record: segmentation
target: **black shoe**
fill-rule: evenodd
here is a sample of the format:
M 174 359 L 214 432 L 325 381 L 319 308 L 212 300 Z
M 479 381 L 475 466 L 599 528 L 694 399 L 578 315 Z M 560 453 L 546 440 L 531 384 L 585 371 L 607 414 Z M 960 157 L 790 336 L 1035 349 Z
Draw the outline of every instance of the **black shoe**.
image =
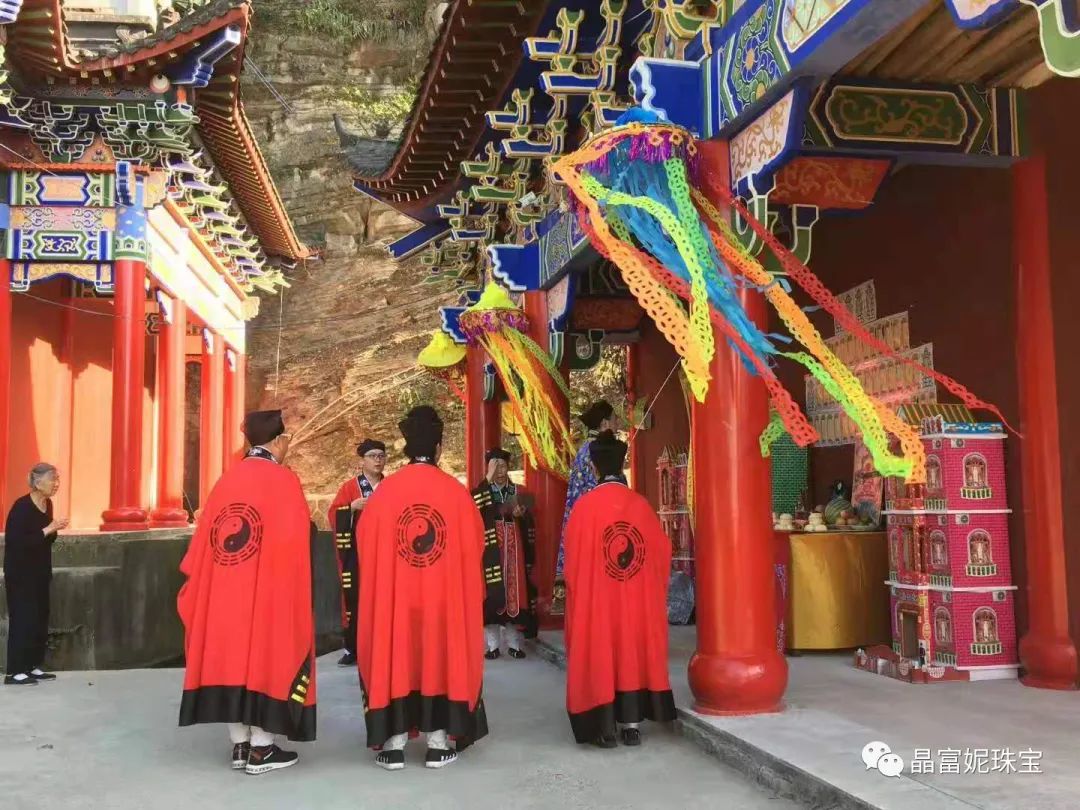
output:
M 612 749 L 617 748 L 617 739 L 613 736 L 608 736 L 604 735 L 596 738 L 593 742 L 595 746 L 606 749 Z
M 346 651 L 344 655 L 338 660 L 338 666 L 345 667 L 355 666 L 357 662 L 355 653 Z
M 509 656 L 515 659 L 523 659 L 526 657 L 526 653 L 521 650 L 513 648 L 509 648 L 508 651 Z
M 489 650 L 485 652 L 485 659 L 490 660 L 497 660 L 500 656 L 500 650 L 497 649 L 493 650 Z
M 49 681 L 56 680 L 56 675 L 52 673 L 46 672 L 39 669 L 34 669 L 28 674 L 33 678 L 39 681 Z
M 386 770 L 400 770 L 405 768 L 405 758 L 403 750 L 385 750 L 378 753 L 375 760 L 377 765 Z
M 425 767 L 434 769 L 446 767 L 456 761 L 458 755 L 456 751 L 445 749 L 438 749 L 428 748 L 425 759 Z
M 641 746 L 641 738 L 639 729 L 635 728 L 624 728 L 621 732 L 623 746 Z
M 268 746 L 251 746 L 248 760 L 245 769 L 247 775 L 259 775 L 273 770 L 293 766 L 298 760 L 298 753 L 281 750 L 277 745 L 272 744 Z
M 25 673 L 17 673 L 25 676 L 22 678 L 18 678 L 17 675 L 6 675 L 4 681 L 5 685 L 18 685 L 22 686 L 31 685 L 37 685 L 37 680 L 32 676 Z
M 244 770 L 249 760 L 250 748 L 250 743 L 243 743 L 234 744 L 232 751 L 232 770 Z

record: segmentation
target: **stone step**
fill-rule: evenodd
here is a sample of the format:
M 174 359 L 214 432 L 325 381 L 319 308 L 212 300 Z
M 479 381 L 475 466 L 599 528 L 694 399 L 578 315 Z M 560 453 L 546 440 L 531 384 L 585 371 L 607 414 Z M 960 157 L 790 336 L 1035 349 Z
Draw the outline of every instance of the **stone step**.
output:
M 85 670 L 109 667 L 113 662 L 109 649 L 97 640 L 115 635 L 115 628 L 119 626 L 122 603 L 114 597 L 120 592 L 122 578 L 120 566 L 58 566 L 53 568 L 53 578 L 50 590 L 50 613 L 48 646 L 46 656 L 48 668 L 60 670 Z M 0 590 L 4 591 L 0 607 L 0 655 L 6 660 L 6 644 L 8 628 L 5 582 Z
M 677 706 L 678 719 L 676 726 L 681 734 L 711 756 L 749 778 L 776 795 L 818 810 L 886 810 L 818 777 L 732 733 L 713 727 L 682 706 Z M 555 644 L 538 637 L 531 642 L 538 655 L 561 669 L 566 670 L 566 651 L 560 644 Z

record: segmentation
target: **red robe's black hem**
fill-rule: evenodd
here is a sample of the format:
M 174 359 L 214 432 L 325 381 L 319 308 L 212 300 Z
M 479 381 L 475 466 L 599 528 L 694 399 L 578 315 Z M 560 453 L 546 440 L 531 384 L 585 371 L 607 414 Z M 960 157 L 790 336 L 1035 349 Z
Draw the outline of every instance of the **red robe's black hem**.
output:
M 456 747 L 459 752 L 488 734 L 488 729 L 483 699 L 479 698 L 475 710 L 470 710 L 466 701 L 454 701 L 444 695 L 426 696 L 415 690 L 407 696 L 392 699 L 388 706 L 377 709 L 368 709 L 365 714 L 368 748 L 380 749 L 390 737 L 415 731 L 429 732 L 444 729 L 448 736 L 456 740 Z
M 637 691 L 617 692 L 613 702 L 600 705 L 581 713 L 568 713 L 575 739 L 579 743 L 590 743 L 602 736 L 615 736 L 618 723 L 639 723 L 645 720 L 660 722 L 673 722 L 677 716 L 672 692 L 668 690 L 656 692 L 643 689 Z
M 239 723 L 256 726 L 270 733 L 284 735 L 291 741 L 308 742 L 316 740 L 316 705 L 305 706 L 296 701 L 275 699 L 261 693 L 250 691 L 241 686 L 206 686 L 183 691 L 180 711 L 179 726 L 212 723 Z

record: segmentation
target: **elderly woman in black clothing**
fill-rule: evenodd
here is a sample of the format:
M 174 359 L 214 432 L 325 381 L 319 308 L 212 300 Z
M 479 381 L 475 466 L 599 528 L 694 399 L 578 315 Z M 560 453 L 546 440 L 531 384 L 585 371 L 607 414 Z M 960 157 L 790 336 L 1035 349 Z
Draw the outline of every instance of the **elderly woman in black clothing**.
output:
M 67 527 L 68 519 L 54 519 L 51 499 L 59 488 L 59 473 L 53 465 L 41 463 L 32 468 L 29 475 L 30 492 L 13 503 L 6 520 L 4 550 L 4 575 L 8 609 L 9 629 L 7 652 L 7 674 L 3 683 L 10 685 L 34 685 L 41 680 L 53 680 L 56 676 L 41 669 L 46 647 L 49 616 L 49 592 L 52 573 L 51 544 L 55 541 L 57 532 Z

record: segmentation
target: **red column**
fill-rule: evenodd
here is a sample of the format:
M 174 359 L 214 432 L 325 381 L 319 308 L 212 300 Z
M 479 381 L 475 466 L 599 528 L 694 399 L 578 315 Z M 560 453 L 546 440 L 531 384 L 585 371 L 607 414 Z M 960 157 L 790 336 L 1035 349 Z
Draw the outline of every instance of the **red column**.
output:
M 232 463 L 239 459 L 243 453 L 245 440 L 241 429 L 244 415 L 246 376 L 246 356 L 230 348 L 226 350 L 226 375 L 225 379 L 223 469 L 228 470 Z
M 142 530 L 148 528 L 148 514 L 140 503 L 140 477 L 143 471 L 142 458 L 142 437 L 145 360 L 145 262 L 123 258 L 114 263 L 114 335 L 112 381 L 112 408 L 110 506 L 103 514 L 102 531 Z
M 10 390 L 11 344 L 11 292 L 10 288 L 11 266 L 9 259 L 0 258 L 0 514 L 6 515 L 8 506 L 6 495 L 9 443 Z
M 187 309 L 183 300 L 171 299 L 160 331 L 158 358 L 160 386 L 160 414 L 157 493 L 156 506 L 151 515 L 151 526 L 157 528 L 188 526 L 188 516 L 183 503 L 186 396 L 186 349 Z
M 1037 155 L 1013 167 L 1014 250 L 1017 269 L 1017 349 L 1022 439 L 1021 445 L 1029 626 L 1019 643 L 1019 655 L 1026 674 L 1021 679 L 1026 686 L 1075 690 L 1078 679 L 1077 651 L 1069 635 L 1058 406 L 1051 291 L 1046 164 L 1044 155 Z
M 548 472 L 526 465 L 526 487 L 535 499 L 537 597 L 538 617 L 542 628 L 549 629 L 561 627 L 562 616 L 552 616 L 552 594 L 555 583 L 555 570 L 567 493 L 567 482 Z M 529 320 L 529 336 L 545 351 L 549 345 L 547 295 L 542 290 L 524 294 L 524 311 Z M 556 406 L 561 409 L 564 418 L 568 418 L 569 404 L 565 397 L 560 396 Z M 568 374 L 565 361 L 562 374 Z
M 502 440 L 500 404 L 497 397 L 490 400 L 484 400 L 484 367 L 486 363 L 486 354 L 480 346 L 468 346 L 466 354 L 466 434 L 465 441 L 467 486 L 476 487 L 486 474 L 485 454 L 488 449 L 499 446 Z
M 222 474 L 224 409 L 224 343 L 220 336 L 208 329 L 203 329 L 203 364 L 201 382 L 200 449 L 200 508 L 205 504 L 208 494 Z
M 787 681 L 787 663 L 776 647 L 776 611 L 770 475 L 767 461 L 761 457 L 758 436 L 769 420 L 767 391 L 761 381 L 751 376 L 726 341 L 718 340 L 715 358 L 709 366 L 712 378 L 706 402 L 693 404 L 691 434 L 694 480 L 697 617 L 697 649 L 689 664 L 688 677 L 697 710 L 709 714 L 741 714 L 779 710 Z M 728 150 L 726 141 L 702 143 L 701 158 L 710 164 L 720 183 L 727 183 Z M 752 318 L 763 327 L 768 318 L 761 294 L 741 288 L 740 299 Z

